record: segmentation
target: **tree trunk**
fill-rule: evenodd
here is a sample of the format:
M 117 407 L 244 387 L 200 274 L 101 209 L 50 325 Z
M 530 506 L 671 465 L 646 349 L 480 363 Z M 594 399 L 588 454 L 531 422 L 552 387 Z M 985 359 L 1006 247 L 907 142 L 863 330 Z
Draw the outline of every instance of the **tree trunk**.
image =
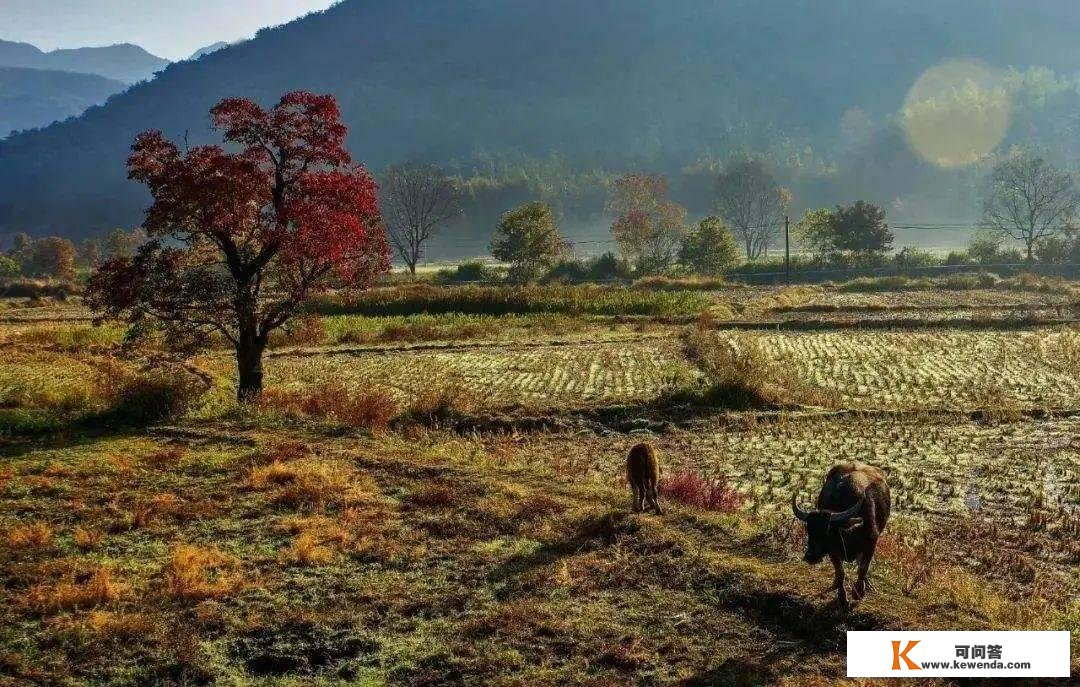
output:
M 238 379 L 237 397 L 239 402 L 245 403 L 255 400 L 262 391 L 263 379 L 262 357 L 266 344 L 265 338 L 250 334 L 241 335 L 236 347 Z

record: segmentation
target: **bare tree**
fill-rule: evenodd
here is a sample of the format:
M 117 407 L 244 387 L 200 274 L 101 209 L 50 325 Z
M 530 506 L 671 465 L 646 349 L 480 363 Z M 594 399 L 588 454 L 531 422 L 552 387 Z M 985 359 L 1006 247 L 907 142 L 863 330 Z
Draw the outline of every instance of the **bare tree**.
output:
M 414 276 L 417 264 L 423 256 L 424 245 L 448 222 L 460 213 L 457 190 L 452 180 L 438 166 L 416 162 L 408 162 L 387 169 L 382 190 L 382 212 L 388 235 L 397 253 Z
M 998 164 L 991 174 L 983 207 L 983 226 L 1009 236 L 1025 245 L 1027 262 L 1032 262 L 1035 247 L 1039 242 L 1060 232 L 1065 225 L 1069 224 L 1080 206 L 1080 195 L 1072 175 L 1067 171 L 1058 169 L 1041 157 L 1024 152 Z
M 761 162 L 756 160 L 743 160 L 731 164 L 718 175 L 714 205 L 715 212 L 729 223 L 735 236 L 743 242 L 747 258 L 753 260 L 765 253 L 777 235 L 791 198 L 790 192 L 779 185 Z

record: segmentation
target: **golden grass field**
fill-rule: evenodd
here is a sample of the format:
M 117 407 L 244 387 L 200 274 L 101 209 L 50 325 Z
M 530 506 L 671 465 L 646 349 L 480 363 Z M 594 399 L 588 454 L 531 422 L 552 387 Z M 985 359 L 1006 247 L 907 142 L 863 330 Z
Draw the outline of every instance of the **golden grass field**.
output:
M 165 368 L 158 341 L 122 351 L 122 326 L 94 327 L 78 302 L 11 301 L 0 310 L 0 684 L 442 685 L 446 684 L 573 685 L 844 684 L 844 633 L 851 629 L 1065 629 L 1080 630 L 1080 326 L 1074 323 L 1075 291 L 999 288 L 868 293 L 818 286 L 700 290 L 707 313 L 614 314 L 562 313 L 382 315 L 330 314 L 309 318 L 278 338 L 266 356 L 267 400 L 255 407 L 236 406 L 229 350 L 217 347 Z M 802 536 L 787 507 L 793 491 L 808 503 L 832 463 L 857 459 L 883 467 L 892 487 L 894 512 L 872 572 L 878 590 L 848 613 L 829 603 L 830 568 L 801 563 Z M 666 516 L 633 515 L 622 474 L 625 451 L 643 439 L 660 449 L 664 475 L 691 474 L 731 489 L 730 507 L 709 511 L 668 498 Z M 701 404 L 711 368 L 691 354 L 693 331 L 710 338 L 770 402 L 737 410 Z M 151 419 L 133 410 L 159 398 L 173 377 L 185 379 L 183 399 Z M 942 313 L 979 313 L 961 326 L 932 323 Z M 815 320 L 813 329 L 774 325 L 792 319 Z M 1041 313 L 1050 323 L 1015 317 L 1017 311 Z

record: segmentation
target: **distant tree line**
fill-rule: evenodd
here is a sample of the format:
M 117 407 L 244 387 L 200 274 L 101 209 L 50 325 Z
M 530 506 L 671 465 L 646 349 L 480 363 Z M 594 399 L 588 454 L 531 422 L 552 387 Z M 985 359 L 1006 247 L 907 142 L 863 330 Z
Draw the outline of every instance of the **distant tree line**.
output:
M 15 277 L 50 278 L 65 281 L 76 281 L 80 269 L 91 269 L 96 267 L 104 260 L 116 257 L 130 257 L 146 239 L 146 233 L 140 228 L 128 230 L 118 228 L 98 237 L 85 239 L 77 246 L 69 239 L 57 236 L 35 238 L 21 232 L 13 235 L 10 240 L 11 245 L 0 257 L 0 278 L 10 279 Z
M 570 246 L 558 229 L 559 205 L 543 199 L 527 201 L 500 217 L 490 247 L 493 257 L 511 265 L 510 275 L 516 282 L 557 276 L 586 279 L 600 271 L 608 275 L 697 274 L 717 277 L 739 266 L 740 271 L 776 268 L 768 252 L 780 242 L 793 198 L 791 191 L 778 183 L 762 160 L 743 158 L 707 171 L 713 182 L 698 189 L 709 197 L 710 214 L 695 224 L 688 222 L 688 208 L 674 200 L 666 176 L 651 172 L 633 172 L 604 180 L 607 196 L 603 208 L 611 219 L 611 241 L 619 250 L 596 264 L 569 268 Z M 968 249 L 941 256 L 909 246 L 893 253 L 895 238 L 882 207 L 863 200 L 830 208 L 812 208 L 789 226 L 796 269 L 836 269 L 891 266 L 912 268 L 946 265 L 983 265 L 1021 262 L 1055 264 L 1080 262 L 1080 227 L 1076 222 L 1080 193 L 1072 174 L 1027 151 L 1010 154 L 991 171 L 983 190 L 983 217 Z M 476 179 L 466 183 L 430 165 L 390 168 L 384 188 L 390 234 L 412 273 L 426 241 L 463 211 L 463 198 L 476 191 Z

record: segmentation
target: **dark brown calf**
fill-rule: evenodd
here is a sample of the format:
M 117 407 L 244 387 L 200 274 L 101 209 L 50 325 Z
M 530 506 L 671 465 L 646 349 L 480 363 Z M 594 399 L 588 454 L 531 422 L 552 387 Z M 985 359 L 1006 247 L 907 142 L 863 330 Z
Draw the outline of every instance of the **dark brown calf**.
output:
M 663 512 L 658 502 L 658 496 L 659 466 L 655 450 L 648 443 L 639 443 L 631 448 L 627 458 L 627 478 L 633 492 L 635 512 L 643 512 L 646 502 L 654 511 L 662 516 Z

